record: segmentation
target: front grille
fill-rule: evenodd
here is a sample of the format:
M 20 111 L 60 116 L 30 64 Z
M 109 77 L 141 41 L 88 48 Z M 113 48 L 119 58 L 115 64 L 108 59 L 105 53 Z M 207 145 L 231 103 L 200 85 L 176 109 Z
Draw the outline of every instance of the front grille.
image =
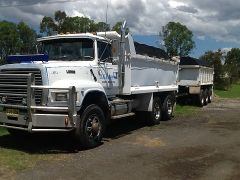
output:
M 27 77 L 17 76 L 7 76 L 9 74 L 27 74 L 31 73 L 34 74 L 35 80 L 35 85 L 42 85 L 42 78 L 40 69 L 24 69 L 20 68 L 22 69 L 2 69 L 0 72 L 2 74 L 6 74 L 6 76 L 2 76 L 0 78 L 0 94 L 8 94 L 7 97 L 7 104 L 10 104 L 17 105 L 22 103 L 22 99 L 24 95 L 27 95 L 27 87 L 23 87 L 26 85 L 27 85 Z M 35 94 L 35 103 L 38 105 L 40 105 L 42 100 L 42 89 L 35 89 L 34 96 Z M 15 87 L 11 87 L 7 85 L 16 85 Z M 12 96 L 9 94 L 17 94 L 17 96 Z

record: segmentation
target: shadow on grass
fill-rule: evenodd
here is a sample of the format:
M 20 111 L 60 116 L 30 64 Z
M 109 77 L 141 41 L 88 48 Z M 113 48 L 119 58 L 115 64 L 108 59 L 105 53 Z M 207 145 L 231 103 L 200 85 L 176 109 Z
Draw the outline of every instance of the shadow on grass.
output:
M 71 153 L 75 152 L 80 149 L 79 148 L 76 144 L 74 140 L 71 136 L 70 134 L 62 133 L 58 134 L 54 133 L 46 133 L 42 134 L 22 134 L 18 136 L 8 134 L 0 136 L 0 148 L 3 148 L 16 150 L 25 152 L 31 154 L 48 154 L 67 153 Z
M 78 142 L 74 138 L 72 134 L 68 133 L 46 133 L 22 134 L 17 136 L 8 134 L 9 133 L 5 133 L 0 136 L 0 148 L 22 151 L 31 154 L 51 154 L 74 153 L 78 153 L 76 152 L 87 150 L 80 147 Z M 133 117 L 128 118 L 122 119 L 117 120 L 107 127 L 107 130 L 103 139 L 103 143 L 111 140 L 112 139 L 116 139 L 132 133 L 133 131 L 141 128 L 147 125 L 142 121 L 137 120 L 137 118 Z
M 104 137 L 106 138 L 113 139 L 117 139 L 129 134 L 130 134 L 134 131 L 142 128 L 146 126 L 147 126 L 147 124 L 144 118 L 144 116 L 140 117 L 138 116 L 134 116 L 132 117 L 124 118 L 115 120 L 113 123 L 108 126 Z
M 196 97 L 192 96 L 188 95 L 190 96 L 186 96 L 178 97 L 177 100 L 177 104 L 181 106 L 190 105 L 190 106 L 194 106 L 198 107 L 198 103 L 197 105 L 196 100 L 197 102 Z

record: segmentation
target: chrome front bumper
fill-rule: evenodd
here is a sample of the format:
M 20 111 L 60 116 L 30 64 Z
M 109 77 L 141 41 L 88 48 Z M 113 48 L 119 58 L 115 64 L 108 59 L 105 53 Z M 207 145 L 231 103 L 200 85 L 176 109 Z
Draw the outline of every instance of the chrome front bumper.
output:
M 13 118 L 3 110 L 0 114 L 0 127 L 10 128 L 28 131 L 31 132 L 40 132 L 47 131 L 45 132 L 56 131 L 70 131 L 75 128 L 78 120 L 80 120 L 79 115 L 77 115 L 76 106 L 76 90 L 74 86 L 67 88 L 56 87 L 44 86 L 38 86 L 34 85 L 34 78 L 32 74 L 26 74 L 27 78 L 27 94 L 25 95 L 27 99 L 27 105 L 15 105 L 0 103 L 0 107 L 4 109 L 17 109 L 19 112 L 18 116 Z M 48 90 L 52 89 L 63 90 L 67 90 L 69 94 L 69 98 L 66 107 L 58 107 L 42 106 L 36 105 L 34 95 L 34 89 L 42 89 Z M 0 74 L 0 78 L 7 75 Z M 1 94 L 1 96 L 7 96 L 7 94 Z M 16 85 L 7 85 L 10 86 L 16 87 Z M 17 74 L 13 74 L 17 76 Z

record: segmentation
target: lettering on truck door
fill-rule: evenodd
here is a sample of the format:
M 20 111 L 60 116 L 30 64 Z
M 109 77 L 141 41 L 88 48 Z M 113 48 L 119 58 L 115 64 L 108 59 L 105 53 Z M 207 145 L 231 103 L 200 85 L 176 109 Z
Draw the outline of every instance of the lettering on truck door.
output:
M 112 52 L 111 45 L 108 43 L 99 41 L 98 44 L 98 57 L 100 62 L 99 65 L 98 70 L 98 74 L 100 79 L 100 83 L 101 83 L 105 90 L 107 95 L 113 95 L 117 93 L 118 91 L 118 67 L 112 63 Z

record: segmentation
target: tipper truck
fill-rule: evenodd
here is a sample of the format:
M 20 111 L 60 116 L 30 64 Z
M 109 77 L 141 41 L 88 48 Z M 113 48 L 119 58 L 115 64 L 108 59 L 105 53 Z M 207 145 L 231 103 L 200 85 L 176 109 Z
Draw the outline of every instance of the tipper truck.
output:
M 181 57 L 180 60 L 179 68 L 178 81 L 179 88 L 178 92 L 178 96 L 189 96 L 193 100 L 201 107 L 208 104 L 209 103 L 211 103 L 213 96 L 213 85 L 214 73 L 214 69 L 210 67 L 206 61 L 194 58 L 187 56 L 189 57 Z
M 0 105 L 3 109 L 1 115 L 0 122 L 0 126 L 7 128 L 10 133 L 16 134 L 20 131 L 37 132 L 61 132 L 72 131 L 81 146 L 89 148 L 97 146 L 101 142 L 105 128 L 112 120 L 134 115 L 138 113 L 144 113 L 149 124 L 153 125 L 159 123 L 162 118 L 169 119 L 173 115 L 176 94 L 178 89 L 177 80 L 179 62 L 170 59 L 162 52 L 159 49 L 134 42 L 130 34 L 125 35 L 125 28 L 122 26 L 121 35 L 114 31 L 94 33 L 68 34 L 60 34 L 44 37 L 38 39 L 38 53 L 34 55 L 13 55 L 8 57 L 9 63 L 0 67 Z

